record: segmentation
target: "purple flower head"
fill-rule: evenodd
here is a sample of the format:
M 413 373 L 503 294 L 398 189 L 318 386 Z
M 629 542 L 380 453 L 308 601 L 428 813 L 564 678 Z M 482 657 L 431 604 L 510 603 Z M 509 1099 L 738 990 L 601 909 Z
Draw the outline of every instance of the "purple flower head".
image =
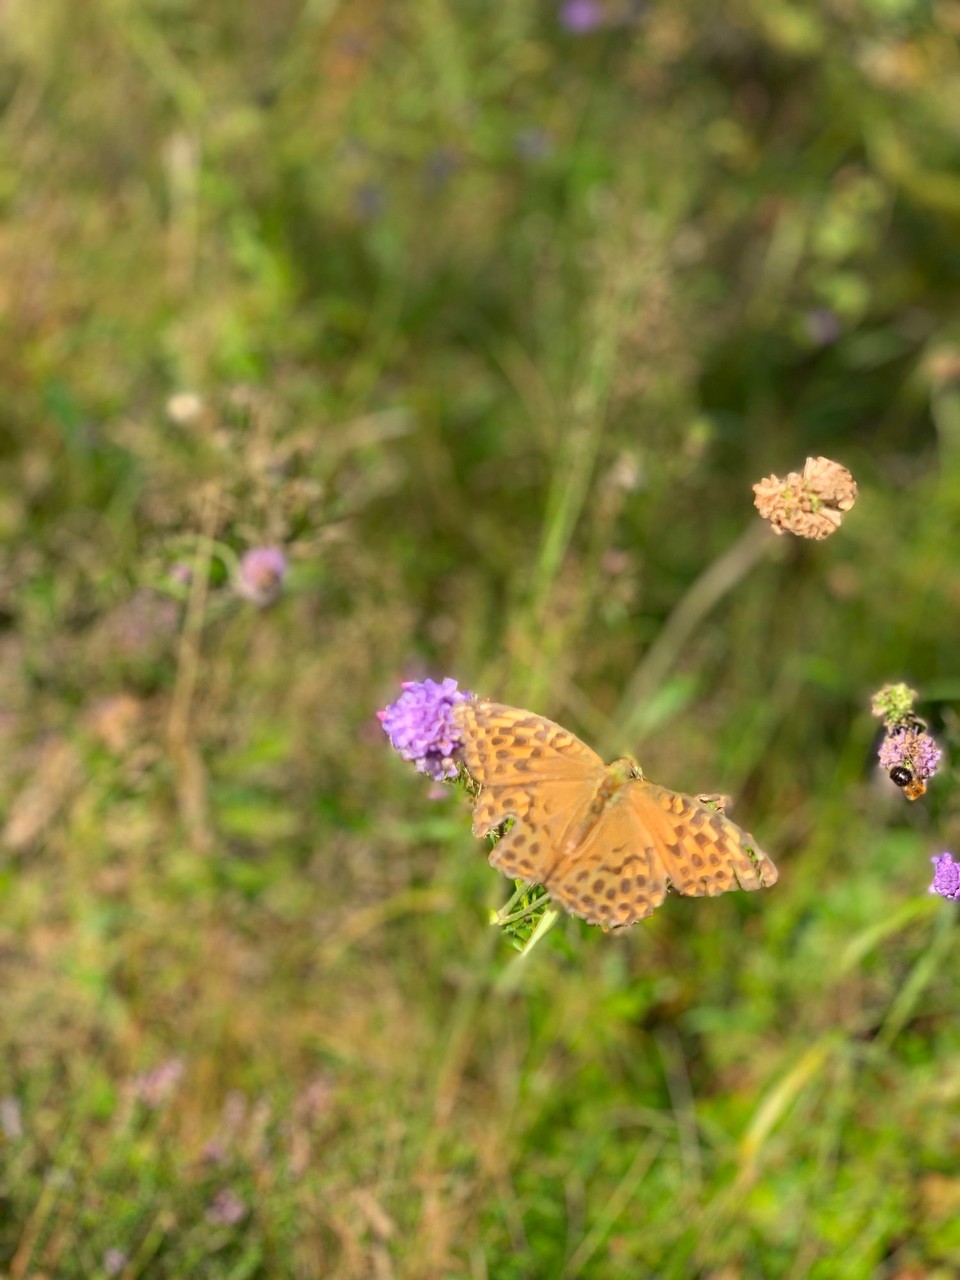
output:
M 523 160 L 534 161 L 547 157 L 553 151 L 553 141 L 548 133 L 543 129 L 537 126 L 528 126 L 519 130 L 514 137 L 514 145 L 517 153 Z
M 925 780 L 935 775 L 942 753 L 934 739 L 928 734 L 920 730 L 901 728 L 886 737 L 879 748 L 878 756 L 881 767 L 888 771 L 898 766 L 908 768 L 916 779 Z
M 280 549 L 275 547 L 259 547 L 248 550 L 241 558 L 236 584 L 238 594 L 258 607 L 263 608 L 273 603 L 279 598 L 288 567 L 286 557 Z
M 247 1207 L 241 1198 L 230 1188 L 222 1188 L 215 1196 L 205 1212 L 206 1219 L 215 1225 L 232 1226 L 237 1224 L 246 1216 Z
M 815 346 L 825 347 L 833 344 L 839 337 L 841 333 L 841 323 L 835 312 L 825 307 L 810 309 L 804 316 L 803 321 L 808 340 Z
M 171 580 L 178 586 L 184 588 L 189 587 L 193 580 L 193 569 L 191 565 L 184 561 L 178 561 L 171 567 L 169 575 Z
M 393 748 L 406 760 L 415 763 L 418 772 L 426 773 L 437 782 L 455 777 L 458 770 L 452 756 L 462 743 L 451 715 L 453 705 L 473 698 L 473 693 L 458 690 L 456 681 L 449 677 L 438 683 L 428 678 L 421 682 L 403 682 L 403 692 L 398 700 L 377 714 Z
M 109 1248 L 104 1253 L 102 1262 L 103 1268 L 107 1276 L 112 1277 L 119 1275 L 127 1265 L 128 1259 L 125 1252 L 117 1248 Z
M 560 9 L 559 18 L 560 24 L 568 31 L 574 34 L 586 34 L 598 28 L 603 24 L 604 14 L 602 5 L 596 0 L 565 0 Z
M 931 859 L 935 867 L 934 878 L 928 892 L 938 894 L 949 900 L 960 900 L 960 863 L 955 862 L 950 852 L 945 852 Z
M 135 1095 L 140 1102 L 153 1110 L 162 1106 L 174 1092 L 183 1077 L 185 1069 L 183 1060 L 179 1058 L 172 1058 L 158 1064 L 155 1068 L 134 1078 L 133 1085 Z
M 353 193 L 353 203 L 355 216 L 362 221 L 371 222 L 379 218 L 384 211 L 386 204 L 386 198 L 383 188 L 373 181 L 360 184 Z

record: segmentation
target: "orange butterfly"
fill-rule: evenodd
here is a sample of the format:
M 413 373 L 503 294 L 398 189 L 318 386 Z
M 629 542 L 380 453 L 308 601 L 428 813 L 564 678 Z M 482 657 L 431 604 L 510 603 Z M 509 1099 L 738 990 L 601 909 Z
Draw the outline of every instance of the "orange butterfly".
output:
M 624 757 L 607 766 L 596 752 L 558 724 L 528 711 L 478 699 L 457 703 L 450 711 L 462 739 L 461 759 L 481 789 L 474 806 L 473 833 L 480 838 L 512 818 L 513 825 L 492 850 L 489 861 L 506 875 L 543 886 L 567 911 L 607 928 L 626 926 L 651 914 L 664 899 L 668 886 L 687 896 L 714 896 L 735 888 L 754 890 L 774 884 L 779 876 L 773 863 L 750 836 L 719 812 L 698 799 L 646 782 L 634 760 Z

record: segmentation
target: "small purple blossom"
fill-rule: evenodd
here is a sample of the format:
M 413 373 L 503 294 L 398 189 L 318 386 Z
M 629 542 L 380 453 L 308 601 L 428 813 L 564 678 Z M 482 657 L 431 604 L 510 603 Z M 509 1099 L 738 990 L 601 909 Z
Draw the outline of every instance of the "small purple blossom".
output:
M 107 1276 L 112 1277 L 119 1275 L 126 1267 L 128 1259 L 126 1254 L 121 1250 L 117 1248 L 109 1248 L 104 1252 L 102 1265 Z
M 950 852 L 945 852 L 931 859 L 935 868 L 933 881 L 929 889 L 930 893 L 938 894 L 946 899 L 954 901 L 960 900 L 960 863 L 955 862 Z
M 535 161 L 543 159 L 550 155 L 554 146 L 551 136 L 546 130 L 537 126 L 528 126 L 519 130 L 514 137 L 514 144 L 517 154 L 525 161 Z
M 438 683 L 429 678 L 421 682 L 404 682 L 400 698 L 377 715 L 394 748 L 404 760 L 415 763 L 418 772 L 427 774 L 438 782 L 456 777 L 457 768 L 453 755 L 462 742 L 451 715 L 453 705 L 473 698 L 473 693 L 458 690 L 457 681 L 449 677 Z
M 603 6 L 596 0 L 565 0 L 560 9 L 559 16 L 560 24 L 568 31 L 574 34 L 586 34 L 596 29 L 602 25 L 604 20 Z
M 206 1142 L 201 1150 L 201 1158 L 205 1163 L 213 1165 L 219 1165 L 225 1163 L 227 1158 L 227 1150 L 221 1139 L 215 1137 Z
M 448 147 L 439 147 L 428 155 L 424 164 L 423 175 L 424 185 L 429 192 L 441 192 L 461 167 L 463 162 L 460 155 L 455 149 Z
M 804 328 L 808 339 L 814 346 L 825 347 L 831 345 L 839 338 L 842 330 L 839 318 L 831 309 L 824 307 L 820 307 L 809 310 L 803 317 Z
M 353 193 L 353 203 L 355 216 L 362 221 L 370 222 L 374 221 L 382 215 L 386 206 L 386 198 L 383 188 L 377 183 L 371 181 L 360 184 Z
M 242 1199 L 230 1188 L 223 1188 L 217 1193 L 205 1212 L 206 1219 L 215 1225 L 230 1226 L 236 1225 L 246 1216 L 247 1207 Z
M 104 642 L 112 648 L 114 654 L 126 660 L 148 663 L 166 651 L 169 642 L 177 632 L 181 611 L 177 601 L 146 588 L 140 588 L 133 595 L 110 611 L 103 619 L 102 630 Z
M 171 581 L 179 587 L 184 588 L 189 587 L 193 580 L 193 569 L 191 565 L 184 561 L 178 561 L 171 568 L 169 574 Z
M 907 767 L 915 778 L 925 781 L 935 775 L 942 753 L 934 739 L 922 730 L 901 728 L 886 737 L 879 748 L 878 757 L 881 767 L 887 771 L 899 766 Z
M 134 1092 L 138 1100 L 150 1109 L 156 1109 L 163 1105 L 174 1092 L 183 1076 L 185 1068 L 183 1060 L 179 1058 L 172 1058 L 161 1063 L 157 1067 L 134 1078 L 133 1083 Z
M 288 566 L 286 557 L 278 547 L 267 547 L 251 548 L 241 557 L 236 584 L 238 594 L 258 607 L 263 608 L 273 604 L 280 596 Z

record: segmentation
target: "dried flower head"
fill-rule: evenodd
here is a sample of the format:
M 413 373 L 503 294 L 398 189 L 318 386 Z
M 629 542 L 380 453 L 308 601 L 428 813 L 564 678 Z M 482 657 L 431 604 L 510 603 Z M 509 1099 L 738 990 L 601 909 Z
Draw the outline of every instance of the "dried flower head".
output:
M 950 852 L 945 852 L 931 859 L 935 868 L 933 881 L 928 891 L 954 901 L 960 900 L 960 863 L 955 862 Z
M 197 393 L 190 391 L 180 391 L 170 396 L 166 405 L 166 411 L 169 418 L 176 424 L 182 426 L 190 425 L 199 418 L 203 410 L 203 401 Z
M 236 582 L 236 589 L 238 594 L 258 607 L 263 608 L 273 604 L 280 596 L 288 565 L 284 553 L 277 547 L 259 547 L 248 550 L 241 558 Z
M 807 458 L 802 474 L 792 471 L 783 481 L 775 475 L 765 478 L 753 486 L 756 507 L 763 518 L 769 521 L 775 533 L 780 534 L 789 531 L 800 537 L 818 540 L 828 537 L 840 527 L 844 514 L 853 507 L 857 494 L 857 486 L 850 472 L 840 464 L 826 458 Z
M 393 748 L 406 760 L 415 763 L 417 771 L 428 774 L 437 782 L 457 776 L 457 766 L 452 756 L 462 743 L 450 713 L 455 704 L 472 698 L 474 694 L 458 690 L 457 681 L 449 677 L 438 683 L 428 678 L 421 682 L 405 682 L 402 686 L 403 692 L 398 700 L 377 714 Z

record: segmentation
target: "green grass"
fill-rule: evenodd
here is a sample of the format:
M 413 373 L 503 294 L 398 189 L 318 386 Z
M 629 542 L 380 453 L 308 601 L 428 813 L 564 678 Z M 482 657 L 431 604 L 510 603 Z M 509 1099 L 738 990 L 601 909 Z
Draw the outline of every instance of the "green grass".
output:
M 956 1128 L 960 1051 L 953 906 L 926 895 L 930 855 L 958 845 L 960 816 L 951 761 L 914 806 L 876 776 L 870 694 L 887 679 L 913 683 L 948 754 L 957 752 L 960 481 L 956 4 L 898 0 L 650 4 L 640 22 L 570 35 L 551 4 L 110 2 L 13 1 L 0 9 L 0 817 L 0 1272 L 7 1280 L 140 1277 L 535 1280 L 948 1277 L 960 1270 Z M 374 716 L 407 677 L 430 674 L 560 719 L 610 757 L 629 750 L 653 780 L 690 792 L 723 791 L 781 869 L 769 893 L 668 901 L 649 921 L 610 937 L 567 917 L 524 958 L 488 920 L 513 890 L 487 863 L 460 795 L 441 799 L 390 751 Z M 861 497 L 838 535 L 821 545 L 771 537 L 752 511 L 751 484 L 823 452 L 853 469 Z M 260 611 L 232 592 L 235 557 L 260 544 L 284 545 L 292 567 L 283 599 Z M 185 390 L 202 397 L 200 414 L 178 422 L 165 406 Z M 142 1077 L 177 1061 L 166 1091 Z

